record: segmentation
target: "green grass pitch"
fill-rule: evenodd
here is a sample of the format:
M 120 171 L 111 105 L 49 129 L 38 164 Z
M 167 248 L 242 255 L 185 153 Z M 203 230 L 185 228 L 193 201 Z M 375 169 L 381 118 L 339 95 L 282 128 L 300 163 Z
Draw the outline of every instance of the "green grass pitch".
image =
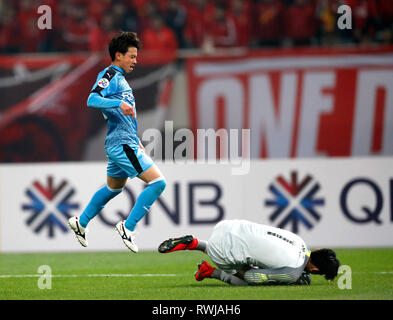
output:
M 193 276 L 197 264 L 203 259 L 212 262 L 204 253 L 191 251 L 166 254 L 150 251 L 134 254 L 127 251 L 106 253 L 102 252 L 68 253 L 12 254 L 0 254 L 0 300 L 38 300 L 82 299 L 87 300 L 213 300 L 282 300 L 302 299 L 357 300 L 393 300 L 393 248 L 379 248 L 375 249 L 335 249 L 342 264 L 350 266 L 352 274 L 352 289 L 339 289 L 337 277 L 333 282 L 326 281 L 322 276 L 312 275 L 312 286 L 277 286 L 233 287 L 214 279 L 206 279 L 198 283 Z M 49 265 L 52 272 L 51 289 L 39 289 L 38 284 L 41 274 L 37 272 L 40 265 Z

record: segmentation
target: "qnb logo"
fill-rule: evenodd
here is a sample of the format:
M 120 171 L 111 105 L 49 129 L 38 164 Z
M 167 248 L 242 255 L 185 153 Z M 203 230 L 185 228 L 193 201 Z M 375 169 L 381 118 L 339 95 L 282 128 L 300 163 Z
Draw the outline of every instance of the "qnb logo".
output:
M 53 176 L 48 176 L 45 185 L 38 181 L 34 181 L 32 185 L 26 189 L 26 194 L 30 201 L 30 203 L 22 205 L 22 209 L 30 213 L 30 215 L 26 221 L 26 223 L 35 233 L 39 233 L 45 229 L 49 238 L 53 238 L 55 235 L 55 229 L 60 229 L 63 233 L 68 232 L 67 224 L 67 219 L 71 217 L 70 211 L 79 209 L 79 204 L 71 201 L 71 199 L 75 192 L 75 189 L 69 186 L 68 182 L 64 180 L 55 185 Z
M 315 181 L 311 175 L 308 175 L 300 181 L 299 180 L 297 171 L 292 171 L 291 174 L 290 181 L 285 180 L 283 176 L 278 176 L 274 182 L 269 187 L 269 189 L 275 198 L 266 200 L 265 205 L 269 207 L 274 207 L 275 209 L 270 216 L 269 220 L 274 223 L 280 228 L 290 228 L 292 232 L 297 233 L 299 232 L 299 224 L 304 225 L 307 229 L 311 229 L 314 223 L 319 221 L 321 217 L 319 213 L 317 212 L 316 207 L 324 205 L 324 198 L 317 198 L 316 195 L 320 188 L 319 183 Z

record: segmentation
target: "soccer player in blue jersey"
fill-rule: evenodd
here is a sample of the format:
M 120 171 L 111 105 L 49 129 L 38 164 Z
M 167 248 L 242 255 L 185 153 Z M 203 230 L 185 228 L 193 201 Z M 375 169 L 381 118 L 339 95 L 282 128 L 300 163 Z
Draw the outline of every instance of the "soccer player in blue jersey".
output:
M 125 78 L 125 74 L 132 71 L 137 63 L 137 58 L 140 42 L 136 34 L 132 32 L 122 32 L 109 42 L 109 51 L 112 61 L 111 65 L 100 72 L 88 98 L 87 106 L 100 110 L 107 122 L 108 131 L 105 142 L 105 150 L 108 158 L 107 173 L 107 184 L 96 192 L 80 216 L 71 217 L 68 224 L 75 233 L 78 240 L 85 248 L 88 244 L 86 237 L 88 223 L 103 209 L 106 203 L 122 192 L 128 178 L 138 177 L 148 185 L 139 196 L 127 219 L 117 223 L 116 228 L 126 246 L 133 252 L 138 252 L 135 236 L 135 228 L 137 224 L 148 212 L 151 206 L 164 190 L 166 186 L 166 181 L 163 175 L 149 156 L 145 154 L 144 148 L 137 134 L 136 107 L 132 90 Z

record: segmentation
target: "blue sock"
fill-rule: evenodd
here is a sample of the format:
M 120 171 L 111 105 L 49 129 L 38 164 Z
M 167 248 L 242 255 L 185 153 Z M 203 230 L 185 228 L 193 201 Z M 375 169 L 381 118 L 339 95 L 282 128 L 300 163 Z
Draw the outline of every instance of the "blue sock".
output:
M 85 209 L 79 218 L 80 225 L 85 228 L 91 219 L 92 219 L 103 209 L 107 202 L 116 196 L 121 193 L 122 189 L 111 189 L 106 185 L 98 190 L 93 196 Z
M 151 206 L 154 202 L 162 193 L 166 186 L 166 182 L 164 178 L 160 180 L 156 181 L 153 180 L 151 184 L 150 182 L 148 185 L 141 193 L 138 198 L 130 214 L 125 223 L 125 227 L 130 230 L 134 231 L 137 223 L 147 214 Z

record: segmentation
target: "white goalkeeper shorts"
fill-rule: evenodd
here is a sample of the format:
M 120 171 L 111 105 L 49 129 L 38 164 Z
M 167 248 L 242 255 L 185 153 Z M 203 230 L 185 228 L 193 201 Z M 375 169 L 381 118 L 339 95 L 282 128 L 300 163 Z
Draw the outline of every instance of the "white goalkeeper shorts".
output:
M 232 233 L 233 221 L 223 220 L 217 224 L 214 228 L 212 233 L 208 241 L 206 250 L 208 255 L 219 269 L 229 273 L 234 274 L 241 270 L 247 265 L 245 261 L 242 261 L 241 255 L 236 249 L 236 245 L 234 242 L 234 237 Z

